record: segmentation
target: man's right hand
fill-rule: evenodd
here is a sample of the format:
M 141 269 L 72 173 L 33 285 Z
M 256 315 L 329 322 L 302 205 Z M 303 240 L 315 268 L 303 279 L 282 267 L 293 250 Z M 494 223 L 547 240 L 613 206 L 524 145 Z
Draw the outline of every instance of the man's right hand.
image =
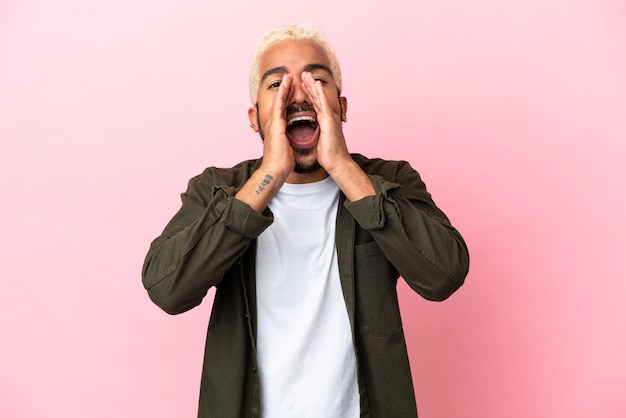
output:
M 265 124 L 263 131 L 265 136 L 264 140 L 263 161 L 261 167 L 273 173 L 284 182 L 287 177 L 293 170 L 295 166 L 295 160 L 294 153 L 286 133 L 287 126 L 286 115 L 286 111 L 287 103 L 293 87 L 293 77 L 289 74 L 285 74 L 274 98 L 270 109 L 269 118 Z
M 235 196 L 235 198 L 242 201 L 261 214 L 292 172 L 295 166 L 294 153 L 286 134 L 287 123 L 286 118 L 286 106 L 292 91 L 293 79 L 291 75 L 284 74 L 276 95 L 273 99 L 268 120 L 262 128 L 264 135 L 264 147 L 262 164 L 252 175 Z

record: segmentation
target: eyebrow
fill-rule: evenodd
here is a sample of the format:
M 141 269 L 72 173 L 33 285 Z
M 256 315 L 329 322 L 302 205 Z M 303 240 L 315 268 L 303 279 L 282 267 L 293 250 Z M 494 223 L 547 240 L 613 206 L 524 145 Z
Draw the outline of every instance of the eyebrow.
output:
M 268 77 L 274 74 L 286 74 L 288 73 L 288 69 L 284 66 L 279 66 L 281 67 L 276 67 L 269 70 L 264 73 L 261 79 L 261 83 L 262 82 Z
M 263 74 L 260 81 L 262 82 L 268 77 L 274 74 L 288 74 L 289 70 L 286 66 L 281 66 L 270 69 Z M 311 72 L 317 70 L 321 70 L 325 71 L 332 76 L 332 72 L 329 67 L 323 64 L 318 64 L 314 63 L 312 64 L 308 64 L 304 66 L 303 71 Z
M 329 67 L 323 64 L 308 64 L 304 67 L 303 71 L 311 72 L 317 70 L 322 70 L 326 72 L 330 75 L 332 76 L 332 72 Z

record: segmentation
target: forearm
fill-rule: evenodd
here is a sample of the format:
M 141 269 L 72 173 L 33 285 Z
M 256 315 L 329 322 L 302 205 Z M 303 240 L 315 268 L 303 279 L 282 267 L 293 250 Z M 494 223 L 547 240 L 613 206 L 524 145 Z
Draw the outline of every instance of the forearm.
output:
M 375 195 L 375 190 L 370 178 L 352 158 L 348 154 L 348 160 L 344 163 L 338 166 L 329 173 L 330 175 L 340 188 L 350 202 L 355 202 L 365 197 Z
M 289 172 L 282 171 L 272 167 L 262 164 L 260 168 L 252 174 L 250 178 L 233 197 L 243 202 L 259 213 L 263 213 L 271 200 L 276 194 L 286 179 Z
M 436 219 L 418 209 L 408 207 L 408 203 L 397 201 L 395 206 L 387 201 L 383 203 L 385 223 L 384 227 L 369 231 L 389 260 L 412 289 L 428 300 L 443 300 L 447 298 L 463 284 L 469 265 L 469 258 L 466 246 L 459 232 L 445 221 Z
M 414 290 L 425 298 L 431 300 L 444 300 L 462 285 L 469 266 L 469 257 L 466 245 L 458 231 L 450 223 L 446 216 L 436 207 L 419 176 L 411 167 L 407 165 L 399 171 L 396 179 L 398 183 L 392 183 L 377 176 L 373 177 L 376 194 L 351 203 L 346 203 L 346 207 L 353 215 L 361 227 L 370 233 L 387 258 L 401 275 Z
M 201 205 L 192 198 L 186 197 L 181 210 L 168 226 L 162 235 L 153 242 L 145 260 L 143 271 L 143 283 L 153 301 L 165 311 L 172 314 L 183 312 L 199 304 L 210 288 L 218 283 L 226 272 L 247 248 L 251 240 L 259 235 L 273 221 L 270 216 L 259 214 L 243 203 L 234 199 L 223 190 L 219 190 L 206 206 L 200 210 Z

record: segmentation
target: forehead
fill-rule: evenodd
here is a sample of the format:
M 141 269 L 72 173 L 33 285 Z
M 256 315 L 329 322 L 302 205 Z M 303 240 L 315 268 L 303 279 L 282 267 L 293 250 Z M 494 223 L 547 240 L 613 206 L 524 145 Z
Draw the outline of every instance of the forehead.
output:
M 286 67 L 292 71 L 299 71 L 305 66 L 309 64 L 321 64 L 330 68 L 330 62 L 323 48 L 314 42 L 306 40 L 283 40 L 273 44 L 262 54 L 260 62 L 260 70 L 261 74 L 270 69 L 281 67 Z

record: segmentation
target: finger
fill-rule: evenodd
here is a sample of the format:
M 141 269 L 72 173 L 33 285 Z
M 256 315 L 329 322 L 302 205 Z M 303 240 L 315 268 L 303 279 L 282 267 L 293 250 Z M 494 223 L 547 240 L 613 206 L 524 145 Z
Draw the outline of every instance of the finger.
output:
M 315 93 L 312 82 L 312 76 L 310 72 L 309 72 L 304 71 L 301 75 L 302 87 L 305 93 L 309 98 L 309 99 L 313 100 L 314 98 L 313 94 Z
M 318 113 L 322 111 L 324 106 L 326 105 L 326 98 L 322 87 L 320 82 L 315 80 L 310 72 L 303 72 L 301 77 L 303 89 L 305 93 L 315 108 Z
M 293 76 L 289 74 L 283 74 L 282 81 L 278 91 L 278 96 L 284 105 L 287 101 L 289 96 L 292 89 L 293 80 Z
M 282 80 L 272 104 L 272 118 L 285 118 L 285 110 L 286 104 L 292 88 L 292 83 L 293 79 L 291 75 L 287 74 L 282 76 Z

